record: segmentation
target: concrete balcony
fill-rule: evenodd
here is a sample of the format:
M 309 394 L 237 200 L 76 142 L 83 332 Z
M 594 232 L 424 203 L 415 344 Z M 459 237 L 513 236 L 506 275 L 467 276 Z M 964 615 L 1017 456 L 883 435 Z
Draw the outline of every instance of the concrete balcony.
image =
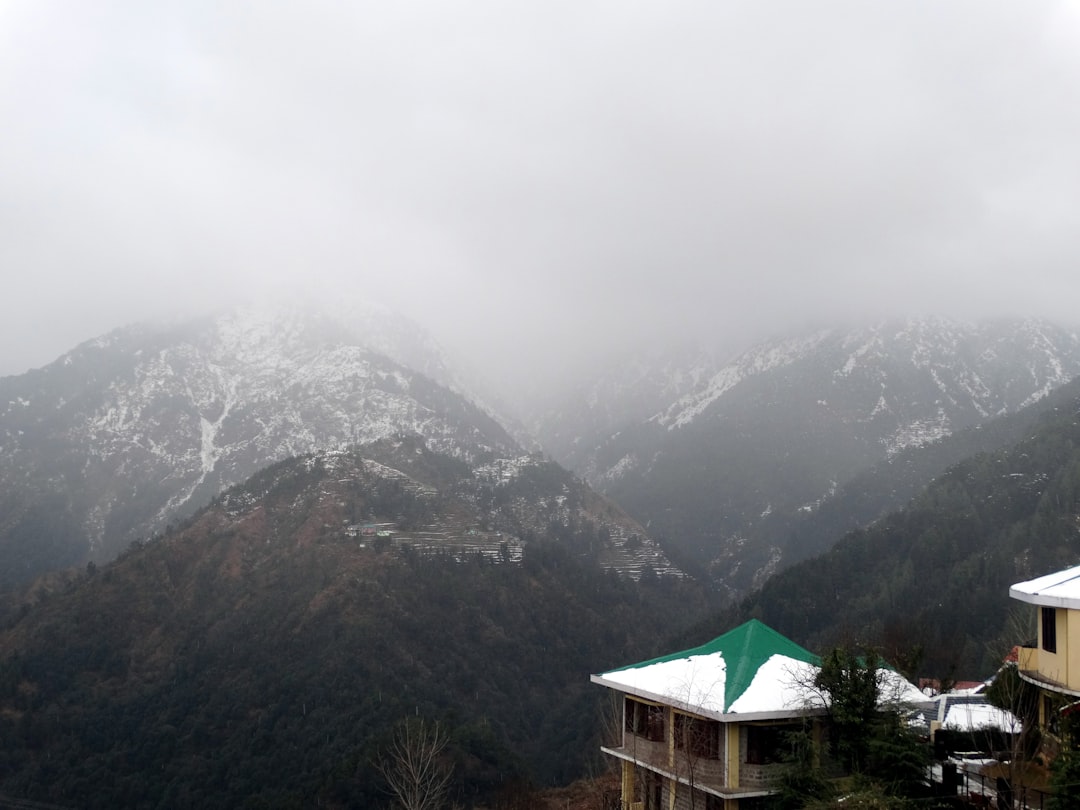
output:
M 1058 672 L 1050 673 L 1045 672 L 1042 667 L 1053 667 L 1055 659 L 1060 660 L 1060 656 L 1048 655 L 1049 662 L 1043 660 L 1039 648 L 1027 647 L 1017 647 L 1018 656 L 1017 665 L 1020 676 L 1023 680 L 1050 691 L 1074 698 L 1080 696 L 1080 687 L 1075 684 L 1067 684 L 1052 676 Z
M 723 749 L 715 756 L 688 755 L 684 750 L 672 750 L 667 741 L 655 741 L 627 732 L 620 747 L 602 747 L 605 753 L 655 772 L 680 783 L 725 798 L 747 797 L 768 795 L 778 788 L 784 773 L 790 766 L 778 763 L 760 765 L 743 763 L 739 767 L 739 783 L 738 787 L 727 784 Z

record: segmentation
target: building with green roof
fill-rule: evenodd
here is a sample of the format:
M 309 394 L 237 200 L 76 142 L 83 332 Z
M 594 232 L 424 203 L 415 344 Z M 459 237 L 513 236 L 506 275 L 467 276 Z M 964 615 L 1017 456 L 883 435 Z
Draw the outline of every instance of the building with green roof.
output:
M 782 776 L 786 732 L 799 729 L 808 718 L 815 734 L 821 736 L 828 705 L 813 684 L 821 663 L 818 657 L 759 621 L 753 619 L 700 646 L 591 676 L 592 681 L 621 694 L 621 743 L 616 747 L 603 747 L 602 751 L 622 761 L 622 800 L 624 810 L 691 810 L 739 810 L 766 807 Z M 884 670 L 882 690 L 914 701 L 922 697 L 918 690 L 894 672 Z

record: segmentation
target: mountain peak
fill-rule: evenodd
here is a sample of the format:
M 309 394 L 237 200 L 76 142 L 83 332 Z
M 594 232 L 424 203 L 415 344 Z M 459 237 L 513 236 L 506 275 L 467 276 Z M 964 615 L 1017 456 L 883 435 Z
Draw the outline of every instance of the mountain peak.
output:
M 395 355 L 449 379 L 444 361 L 417 329 L 380 308 L 346 307 L 333 314 L 298 303 L 248 304 L 193 321 L 127 326 L 77 348 L 42 370 L 0 380 L 0 482 L 22 496 L 19 515 L 10 516 L 6 534 L 41 530 L 41 516 L 31 504 L 44 504 L 46 490 L 73 493 L 74 502 L 61 509 L 56 532 L 83 543 L 82 549 L 68 548 L 71 561 L 82 559 L 88 546 L 94 557 L 108 558 L 136 538 L 151 535 L 263 466 L 289 456 L 371 442 L 400 433 L 420 434 L 437 451 L 475 461 L 522 452 L 519 446 L 486 412 L 434 379 L 372 347 L 393 345 Z

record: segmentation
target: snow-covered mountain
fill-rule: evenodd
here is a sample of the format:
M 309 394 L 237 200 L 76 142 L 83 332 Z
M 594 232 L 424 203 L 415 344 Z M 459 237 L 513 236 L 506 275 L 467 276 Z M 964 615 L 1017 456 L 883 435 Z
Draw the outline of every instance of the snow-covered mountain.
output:
M 700 363 L 669 370 L 670 391 L 683 390 L 648 416 L 619 426 L 601 439 L 583 434 L 572 460 L 576 469 L 643 523 L 675 553 L 712 566 L 719 579 L 746 586 L 783 563 L 785 549 L 764 542 L 758 529 L 778 518 L 812 511 L 859 473 L 902 452 L 1029 405 L 1080 373 L 1080 339 L 1075 332 L 1034 320 L 962 323 L 940 319 L 910 320 L 856 328 L 832 328 L 765 343 L 724 364 L 703 371 Z M 650 390 L 662 390 L 654 371 Z M 594 409 L 603 415 L 607 406 L 600 401 Z M 688 391 L 686 380 L 698 380 Z
M 82 345 L 43 369 L 0 380 L 0 580 L 14 581 L 57 566 L 110 558 L 136 539 L 149 537 L 272 462 L 288 457 L 361 445 L 398 435 L 419 435 L 430 449 L 465 461 L 472 467 L 523 456 L 523 445 L 471 396 L 430 336 L 398 315 L 369 307 L 317 309 L 301 305 L 243 307 L 199 320 L 166 326 L 132 325 Z M 668 549 L 677 565 L 707 565 L 717 578 L 741 590 L 798 555 L 782 534 L 799 516 L 810 514 L 873 466 L 949 434 L 1025 407 L 1080 373 L 1080 340 L 1075 333 L 1036 320 L 969 324 L 939 320 L 911 320 L 850 329 L 835 328 L 766 343 L 722 364 L 709 351 L 661 348 L 609 367 L 559 407 L 526 416 L 545 450 L 609 495 Z
M 1034 402 L 1074 377 L 1078 370 L 1076 334 L 1042 322 L 959 324 L 936 319 L 881 324 L 853 332 L 833 329 L 759 346 L 718 371 L 700 389 L 680 398 L 653 419 L 670 430 L 690 424 L 742 382 L 807 361 L 826 366 L 831 374 L 822 393 L 840 393 L 844 418 L 891 428 L 881 441 L 889 454 L 945 436 L 957 427 L 1012 412 Z M 830 408 L 827 398 L 817 402 Z
M 88 557 L 102 560 L 211 500 L 224 486 L 241 481 L 271 462 L 294 455 L 367 443 L 398 434 L 421 435 L 431 449 L 474 463 L 519 455 L 523 450 L 490 415 L 447 386 L 455 383 L 442 355 L 420 329 L 384 311 L 352 308 L 326 315 L 303 306 L 252 305 L 200 320 L 166 327 L 143 325 L 124 328 L 82 345 L 45 368 L 0 380 L 0 565 L 11 579 Z

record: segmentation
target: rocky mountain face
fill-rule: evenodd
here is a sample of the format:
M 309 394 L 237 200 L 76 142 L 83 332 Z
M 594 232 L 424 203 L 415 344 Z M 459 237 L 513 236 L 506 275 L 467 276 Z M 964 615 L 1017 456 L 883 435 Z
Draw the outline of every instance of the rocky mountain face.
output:
M 637 422 L 624 424 L 599 441 L 583 435 L 576 444 L 593 444 L 587 453 L 576 451 L 575 468 L 640 520 L 680 563 L 707 568 L 716 579 L 736 592 L 751 586 L 782 566 L 793 550 L 770 528 L 816 510 L 844 485 L 878 463 L 1035 402 L 1080 372 L 1080 340 L 1075 333 L 1038 321 L 1020 321 L 968 324 L 939 320 L 907 320 L 854 329 L 830 329 L 758 346 L 723 366 L 706 371 L 699 364 L 673 369 L 671 390 L 696 379 L 695 386 Z
M 79 347 L 43 369 L 0 380 L 0 575 L 8 581 L 27 578 L 50 567 L 110 558 L 135 539 L 148 537 L 266 465 L 289 456 L 370 442 L 397 434 L 420 434 L 432 449 L 474 463 L 517 457 L 523 451 L 490 415 L 444 384 L 454 382 L 441 356 L 417 329 L 377 310 L 339 310 L 333 318 L 302 307 L 248 307 L 199 321 L 167 327 L 138 326 L 121 329 Z

